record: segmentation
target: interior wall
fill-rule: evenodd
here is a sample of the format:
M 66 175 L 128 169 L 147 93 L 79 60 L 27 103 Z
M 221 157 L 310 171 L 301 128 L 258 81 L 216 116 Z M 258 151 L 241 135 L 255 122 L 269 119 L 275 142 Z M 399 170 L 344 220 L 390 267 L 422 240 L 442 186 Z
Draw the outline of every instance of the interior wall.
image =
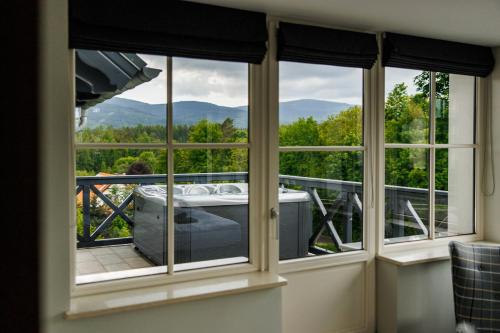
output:
M 282 289 L 282 320 L 283 332 L 292 333 L 314 332 L 319 333 L 348 332 L 366 331 L 366 309 L 364 305 L 368 304 L 366 288 L 366 263 L 356 263 L 352 264 L 280 274 L 288 280 L 288 285 Z
M 398 332 L 413 333 L 425 332 L 430 333 L 453 332 L 455 327 L 454 309 L 450 261 L 446 260 L 424 263 L 406 266 L 400 266 L 379 260 L 377 264 L 377 333 L 394 333 Z
M 41 182 L 40 206 L 42 210 L 40 218 L 41 262 L 41 303 L 42 311 L 41 316 L 42 332 L 61 333 L 74 332 L 141 333 L 166 331 L 179 333 L 186 332 L 209 332 L 218 333 L 233 332 L 250 333 L 259 332 L 270 333 L 281 332 L 281 289 L 276 289 L 186 303 L 93 318 L 70 321 L 64 319 L 63 314 L 68 307 L 70 292 L 70 255 L 67 250 L 74 241 L 70 235 L 75 234 L 75 227 L 70 227 L 69 222 L 72 218 L 71 209 L 71 199 L 74 195 L 74 180 L 68 167 L 68 161 L 72 161 L 70 119 L 72 112 L 72 102 L 70 62 L 70 55 L 67 42 L 67 1 L 45 0 L 41 2 L 40 42 L 41 63 L 40 84 L 41 88 L 40 115 L 40 133 L 39 147 L 41 154 L 39 169 Z M 38 167 L 33 165 L 33 172 Z
M 499 193 L 500 187 L 498 184 L 500 173 L 500 89 L 500 47 L 494 48 L 494 53 L 496 61 L 496 65 L 492 74 L 491 75 L 491 83 L 492 87 L 491 92 L 491 117 L 493 152 L 494 170 L 497 177 L 497 187 L 495 193 L 490 196 L 485 196 L 484 201 L 484 234 L 485 240 L 496 242 L 500 242 L 500 191 Z M 488 192 L 492 186 L 490 163 L 489 159 L 486 159 L 485 163 L 488 167 L 487 184 L 483 189 L 484 192 Z

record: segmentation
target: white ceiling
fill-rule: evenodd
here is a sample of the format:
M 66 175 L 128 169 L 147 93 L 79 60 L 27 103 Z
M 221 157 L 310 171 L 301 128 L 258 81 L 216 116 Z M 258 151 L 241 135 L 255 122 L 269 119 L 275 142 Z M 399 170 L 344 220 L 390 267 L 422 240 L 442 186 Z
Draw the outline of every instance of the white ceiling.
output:
M 229 7 L 259 11 L 278 16 L 307 21 L 323 25 L 370 31 L 388 31 L 489 46 L 500 46 L 500 0 L 332 0 L 195 0 L 195 1 L 220 5 Z

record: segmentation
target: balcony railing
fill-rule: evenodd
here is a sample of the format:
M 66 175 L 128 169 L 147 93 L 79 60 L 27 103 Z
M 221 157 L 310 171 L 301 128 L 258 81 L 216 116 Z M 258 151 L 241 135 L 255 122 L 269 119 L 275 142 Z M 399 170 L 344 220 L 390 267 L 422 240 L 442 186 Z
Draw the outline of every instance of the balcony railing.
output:
M 362 183 L 346 181 L 284 175 L 280 175 L 279 181 L 281 187 L 298 187 L 310 194 L 315 207 L 317 219 L 314 224 L 314 229 L 309 242 L 309 252 L 316 254 L 323 253 L 330 253 L 330 251 L 317 245 L 320 238 L 326 231 L 335 247 L 341 251 L 363 247 L 359 241 L 353 248 L 353 227 L 354 213 L 362 217 L 363 207 L 362 198 L 363 188 Z M 103 193 L 101 189 L 103 185 L 145 185 L 166 183 L 166 174 L 156 175 L 124 175 L 102 176 L 87 176 L 77 177 L 76 195 L 81 195 L 81 207 L 83 226 L 81 234 L 77 235 L 78 247 L 91 247 L 133 243 L 133 237 L 107 238 L 100 237 L 116 218 L 121 217 L 133 230 L 134 224 L 133 218 L 126 214 L 126 208 L 133 205 L 134 197 L 132 189 L 116 203 Z M 405 227 L 413 229 L 412 235 L 428 236 L 428 230 L 419 208 L 426 200 L 429 192 L 425 189 L 395 186 L 386 186 L 386 212 L 392 212 L 391 237 L 403 237 L 408 236 L 405 232 Z M 205 184 L 218 181 L 231 182 L 248 182 L 248 172 L 237 172 L 236 173 L 178 174 L 174 176 L 175 183 Z M 92 230 L 91 221 L 92 194 L 109 208 L 110 214 Z M 448 196 L 447 191 L 436 191 L 436 204 L 446 204 Z M 321 190 L 326 190 L 335 194 L 333 198 L 320 197 Z M 341 221 L 342 237 L 337 230 L 339 218 Z M 333 222 L 337 220 L 337 228 Z

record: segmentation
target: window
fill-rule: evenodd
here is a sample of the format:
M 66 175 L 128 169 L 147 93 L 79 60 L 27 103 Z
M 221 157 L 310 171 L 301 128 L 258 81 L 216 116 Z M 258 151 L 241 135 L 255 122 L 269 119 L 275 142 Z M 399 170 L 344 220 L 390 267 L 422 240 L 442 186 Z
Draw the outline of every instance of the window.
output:
M 366 230 L 380 230 L 367 218 L 385 212 L 383 223 L 385 244 L 475 233 L 477 148 L 475 128 L 476 78 L 472 76 L 385 67 L 384 123 L 376 125 L 370 121 L 375 100 L 373 83 L 377 80 L 379 71 L 369 69 L 377 58 L 376 37 L 371 34 L 354 33 L 358 41 L 351 43 L 353 56 L 344 54 L 341 43 L 335 46 L 338 50 L 323 49 L 321 55 L 307 47 L 308 36 L 317 36 L 316 45 L 320 49 L 324 37 L 350 41 L 351 32 L 281 23 L 277 39 L 268 41 L 272 49 L 278 48 L 278 56 L 262 66 L 251 67 L 248 63 L 153 55 L 79 49 L 75 50 L 76 84 L 75 141 L 77 247 L 76 266 L 77 284 L 155 274 L 199 277 L 202 272 L 187 272 L 207 267 L 202 276 L 263 269 L 273 271 L 278 263 L 274 246 L 279 243 L 279 260 L 292 260 L 282 266 L 293 267 L 298 259 L 338 254 L 363 250 L 378 236 Z M 386 181 L 377 189 L 369 165 L 377 163 Z M 279 204 L 278 237 L 271 237 L 277 229 L 267 228 L 277 215 L 268 212 L 274 202 Z M 369 150 L 374 134 L 383 134 L 383 152 Z M 370 212 L 377 190 L 384 191 L 384 206 Z M 276 98 L 276 81 L 279 85 L 279 107 L 273 110 L 266 109 Z M 368 253 L 358 252 L 348 257 L 358 259 Z M 276 63 L 279 67 L 278 82 L 273 75 Z M 266 203 L 261 191 L 272 193 Z M 276 183 L 270 185 L 266 167 Z M 278 153 L 270 158 L 268 151 Z M 250 105 L 263 107 L 251 110 Z
M 114 52 L 76 50 L 76 167 L 77 245 L 76 264 L 77 284 L 156 273 L 166 273 L 239 263 L 249 263 L 249 158 L 251 151 L 249 140 L 249 99 L 248 92 L 249 68 L 248 64 Z
M 200 266 L 189 263 L 211 260 L 220 263 L 248 262 L 249 216 L 249 198 L 248 173 L 249 167 L 248 122 L 249 118 L 248 103 L 248 64 L 180 58 L 172 58 L 173 90 L 173 142 L 174 186 L 175 254 L 176 271 Z M 201 146 L 190 146 L 182 143 L 204 144 Z M 224 148 L 217 147 L 218 143 L 225 143 Z M 215 261 L 232 257 L 231 261 Z
M 473 233 L 475 222 L 475 157 L 476 152 L 475 137 L 475 78 L 471 76 L 393 68 L 387 67 L 385 71 L 386 92 L 385 101 L 385 242 L 389 243 L 450 236 Z
M 363 69 L 281 61 L 279 71 L 279 154 L 280 260 L 291 259 L 363 249 L 363 185 L 365 152 L 363 135 Z

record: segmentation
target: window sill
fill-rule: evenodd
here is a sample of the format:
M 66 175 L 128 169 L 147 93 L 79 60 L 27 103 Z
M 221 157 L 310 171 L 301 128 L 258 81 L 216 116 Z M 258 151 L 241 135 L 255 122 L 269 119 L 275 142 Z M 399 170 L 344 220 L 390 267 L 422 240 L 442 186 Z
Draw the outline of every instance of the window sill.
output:
M 288 260 L 279 262 L 279 273 L 283 274 L 329 267 L 369 261 L 369 253 L 365 250 L 359 250 L 357 251 L 346 252 L 319 256 Z
M 278 275 L 267 272 L 254 272 L 250 273 L 195 281 L 174 283 L 167 285 L 127 290 L 96 295 L 82 296 L 72 298 L 70 302 L 70 308 L 65 314 L 65 318 L 71 320 L 83 318 L 99 316 L 107 314 L 147 308 L 157 306 L 204 299 L 222 296 L 280 287 L 286 285 L 287 281 Z
M 397 266 L 408 266 L 417 264 L 430 262 L 444 260 L 448 260 L 449 258 L 448 245 L 432 248 L 428 248 L 416 250 L 408 251 L 403 251 L 386 254 L 377 256 L 377 259 L 383 261 L 393 264 Z
M 377 255 L 377 260 L 384 261 L 393 264 L 397 266 L 408 266 L 425 263 L 446 260 L 450 260 L 448 245 L 447 243 L 434 247 L 430 247 L 418 249 L 406 250 L 388 253 L 381 255 Z M 489 242 L 483 241 L 474 241 L 469 243 L 481 245 L 500 245 L 500 244 L 496 243 Z

